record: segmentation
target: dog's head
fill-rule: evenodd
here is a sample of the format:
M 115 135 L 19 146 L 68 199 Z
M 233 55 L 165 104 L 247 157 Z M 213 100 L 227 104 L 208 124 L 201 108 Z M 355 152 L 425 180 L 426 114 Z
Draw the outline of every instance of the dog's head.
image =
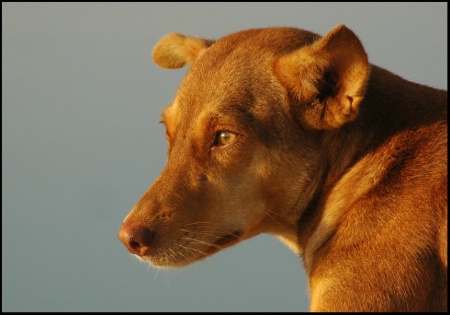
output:
M 323 166 L 323 150 L 320 140 L 322 131 L 338 128 L 357 116 L 359 103 L 363 96 L 368 73 L 367 57 L 357 37 L 344 26 L 338 26 L 324 37 L 305 31 L 292 28 L 273 28 L 246 30 L 229 35 L 217 41 L 172 34 L 167 35 L 156 46 L 153 52 L 153 61 L 165 68 L 178 68 L 188 64 L 192 64 L 171 105 L 166 108 L 161 118 L 166 128 L 169 158 L 166 167 L 126 218 L 118 234 L 130 252 L 156 266 L 165 267 L 180 267 L 202 259 L 220 250 L 261 233 L 271 233 L 284 239 L 292 248 L 297 250 L 295 226 L 302 212 L 310 201 L 318 185 Z

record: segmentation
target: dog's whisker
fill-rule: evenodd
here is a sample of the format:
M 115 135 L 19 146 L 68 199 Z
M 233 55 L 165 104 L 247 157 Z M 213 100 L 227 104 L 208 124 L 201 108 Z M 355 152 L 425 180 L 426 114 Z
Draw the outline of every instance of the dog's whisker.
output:
M 213 233 L 216 231 L 210 231 L 207 230 L 203 231 L 197 231 L 196 234 L 208 236 L 215 237 L 213 238 L 219 237 L 221 237 L 216 234 L 217 233 Z
M 283 224 L 277 219 L 272 215 L 275 214 L 280 215 L 272 211 L 268 210 L 267 209 L 265 213 L 276 223 L 286 231 L 288 230 L 285 226 L 284 224 Z
M 229 230 L 222 227 L 218 228 L 211 229 L 207 230 L 206 228 L 211 228 L 211 226 L 207 226 L 209 227 L 205 227 L 205 229 L 199 231 L 217 232 L 221 233 L 232 234 L 234 231 Z
M 179 244 L 177 245 L 191 252 L 192 254 L 192 250 L 193 251 L 197 252 L 205 257 L 206 257 L 209 255 L 203 251 L 201 251 L 197 249 L 189 247 L 186 247 L 182 245 Z
M 264 212 L 270 214 L 268 213 L 273 214 L 280 217 L 281 218 L 285 217 L 281 214 L 275 211 L 267 209 L 265 209 Z
M 218 245 L 213 243 L 207 242 L 200 240 L 192 238 L 180 238 L 182 239 L 194 241 L 198 243 L 199 243 L 212 247 L 220 249 L 222 249 L 224 248 Z
M 221 236 L 217 234 L 233 234 L 234 232 L 222 228 L 212 229 L 195 230 L 190 230 L 182 228 L 178 230 L 185 232 L 201 234 L 203 235 L 216 237 L 220 237 Z
M 177 263 L 178 261 L 177 257 L 176 259 L 176 254 L 170 247 L 169 249 L 170 253 L 167 253 L 167 257 L 169 261 L 173 261 Z
M 179 251 L 175 252 L 172 248 L 171 251 L 175 254 L 177 254 L 184 257 L 184 259 L 185 259 L 191 262 L 194 261 L 191 257 L 185 255 L 185 253 L 184 255 L 182 251 Z
M 198 224 L 211 224 L 211 222 L 206 222 L 200 221 L 202 222 L 195 222 L 183 225 L 186 226 Z

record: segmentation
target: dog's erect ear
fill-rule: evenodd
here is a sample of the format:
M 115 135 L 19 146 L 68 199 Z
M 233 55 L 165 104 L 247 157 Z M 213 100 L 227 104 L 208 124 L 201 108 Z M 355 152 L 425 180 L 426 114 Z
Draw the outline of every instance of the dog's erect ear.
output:
M 210 40 L 201 38 L 191 37 L 176 33 L 172 33 L 165 36 L 158 42 L 153 51 L 152 56 L 155 63 L 161 67 L 171 69 L 180 68 L 187 64 L 191 63 L 199 57 L 204 50 L 214 43 L 214 40 Z
M 343 25 L 339 25 L 333 29 L 325 36 L 319 39 L 309 46 L 303 47 L 278 59 L 274 66 L 275 73 L 279 80 L 287 89 L 294 98 L 292 111 L 306 126 L 316 129 L 332 129 L 337 128 L 357 117 L 359 104 L 364 97 L 365 89 L 369 74 L 369 65 L 367 56 L 359 39 L 353 32 Z

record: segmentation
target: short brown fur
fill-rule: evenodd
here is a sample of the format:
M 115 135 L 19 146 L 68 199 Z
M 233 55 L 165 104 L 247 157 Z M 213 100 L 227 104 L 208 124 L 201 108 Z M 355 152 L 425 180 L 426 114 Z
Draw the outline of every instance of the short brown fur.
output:
M 274 234 L 302 257 L 309 280 L 312 311 L 447 311 L 447 92 L 407 81 L 386 70 L 370 64 L 361 42 L 354 33 L 342 24 L 322 37 L 310 32 L 293 28 L 270 28 L 241 31 L 215 41 L 171 33 L 160 41 L 153 52 L 154 62 L 167 69 L 192 64 L 171 105 L 164 111 L 162 121 L 166 125 L 169 150 L 168 162 L 164 170 L 126 218 L 119 232 L 119 237 L 131 253 L 158 267 L 181 267 L 200 260 L 241 241 L 262 233 Z

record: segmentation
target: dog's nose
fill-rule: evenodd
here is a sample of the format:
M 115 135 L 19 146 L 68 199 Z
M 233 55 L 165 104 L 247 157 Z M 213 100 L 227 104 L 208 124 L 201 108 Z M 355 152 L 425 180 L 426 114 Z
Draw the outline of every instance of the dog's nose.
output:
M 127 224 L 128 223 L 124 223 L 120 229 L 118 235 L 119 239 L 124 243 L 130 253 L 135 254 L 139 256 L 144 256 L 149 250 L 152 242 L 154 238 L 154 232 L 149 229 L 145 227 Z

